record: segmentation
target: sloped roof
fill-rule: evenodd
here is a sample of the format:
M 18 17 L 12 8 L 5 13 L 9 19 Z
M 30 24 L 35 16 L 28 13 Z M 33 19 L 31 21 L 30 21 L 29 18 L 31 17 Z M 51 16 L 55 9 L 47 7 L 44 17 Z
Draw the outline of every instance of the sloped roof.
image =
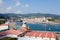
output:
M 33 32 L 29 32 L 24 36 L 29 36 L 34 37 L 32 36 L 37 37 L 43 37 L 52 38 L 56 38 L 56 34 L 52 32 L 43 32 L 31 31 Z
M 0 26 L 8 26 L 8 24 L 1 24 Z
M 19 35 L 23 33 L 24 32 L 26 31 L 22 30 L 18 30 L 10 29 L 12 30 L 3 31 L 5 32 L 0 32 L 0 36 L 4 36 L 9 34 L 13 34 L 18 36 Z

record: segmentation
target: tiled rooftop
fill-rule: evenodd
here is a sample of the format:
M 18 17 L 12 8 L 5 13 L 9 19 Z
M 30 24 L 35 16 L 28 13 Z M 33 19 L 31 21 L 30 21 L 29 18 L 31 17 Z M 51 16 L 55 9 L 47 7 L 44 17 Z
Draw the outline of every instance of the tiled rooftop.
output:
M 52 38 L 56 38 L 56 34 L 51 32 L 43 32 L 31 31 L 33 32 L 29 32 L 24 36 L 29 36 L 33 37 L 31 36 L 38 37 L 43 37 Z
M 26 31 L 22 30 L 18 30 L 10 29 L 12 30 L 3 31 L 5 32 L 0 32 L 0 36 L 4 36 L 9 34 L 13 34 L 18 36 L 19 35 L 23 33 L 24 32 Z
M 1 24 L 0 26 L 8 26 L 8 24 Z

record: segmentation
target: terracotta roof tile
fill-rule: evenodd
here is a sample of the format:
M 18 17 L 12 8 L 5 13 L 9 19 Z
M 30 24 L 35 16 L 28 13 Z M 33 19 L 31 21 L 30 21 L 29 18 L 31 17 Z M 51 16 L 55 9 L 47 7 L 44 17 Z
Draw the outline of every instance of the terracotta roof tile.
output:
M 38 37 L 43 37 L 52 38 L 56 38 L 56 34 L 51 32 L 43 32 L 31 31 L 33 32 L 29 32 L 24 36 L 29 36 L 33 37 L 31 36 Z
M 5 32 L 0 32 L 0 36 L 6 35 L 9 34 L 19 35 L 23 33 L 24 32 L 26 32 L 22 30 L 18 30 L 10 29 L 12 30 L 3 31 Z
M 46 32 L 42 32 L 41 35 L 42 37 L 46 37 Z
M 8 24 L 1 24 L 0 26 L 8 26 Z

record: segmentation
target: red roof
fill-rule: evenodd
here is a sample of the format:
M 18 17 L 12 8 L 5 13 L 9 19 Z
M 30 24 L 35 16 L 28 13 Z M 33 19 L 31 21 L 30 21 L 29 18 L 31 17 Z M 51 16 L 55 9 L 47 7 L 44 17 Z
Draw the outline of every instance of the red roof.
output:
M 8 24 L 1 24 L 0 26 L 8 26 Z
M 45 32 L 41 32 L 41 35 L 42 37 L 46 37 L 47 33 Z
M 24 36 L 29 36 L 40 37 L 45 37 L 52 38 L 56 38 L 56 34 L 52 32 L 44 32 L 32 31 L 33 32 L 29 32 Z
M 0 32 L 0 36 L 3 36 L 9 34 L 19 35 L 23 33 L 24 32 L 26 31 L 22 30 L 18 30 L 10 29 L 12 30 L 3 31 L 5 32 Z

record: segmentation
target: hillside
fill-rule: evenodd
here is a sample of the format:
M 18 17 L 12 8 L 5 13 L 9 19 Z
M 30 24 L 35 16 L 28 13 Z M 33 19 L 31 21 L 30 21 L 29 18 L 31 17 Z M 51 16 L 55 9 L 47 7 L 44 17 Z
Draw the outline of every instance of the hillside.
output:
M 32 16 L 37 17 L 51 17 L 56 18 L 60 18 L 60 15 L 57 15 L 49 14 L 37 13 L 31 13 L 25 14 L 21 14 L 9 13 L 1 14 L 0 12 L 0 18 L 4 18 L 15 17 L 21 16 L 24 17 L 34 17 Z

